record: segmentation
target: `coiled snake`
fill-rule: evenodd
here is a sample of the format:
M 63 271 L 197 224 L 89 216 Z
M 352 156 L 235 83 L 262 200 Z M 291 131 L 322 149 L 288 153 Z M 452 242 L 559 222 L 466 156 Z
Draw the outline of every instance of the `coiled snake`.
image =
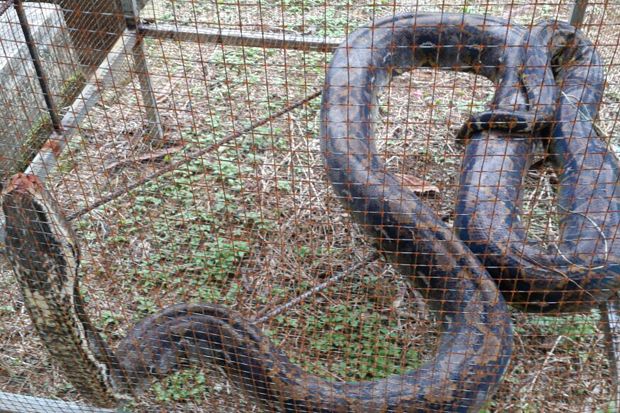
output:
M 524 96 L 519 85 L 527 83 L 517 69 L 523 58 L 523 29 L 499 19 L 447 14 L 398 15 L 354 32 L 335 54 L 327 76 L 322 108 L 322 148 L 330 180 L 355 219 L 372 235 L 378 245 L 403 272 L 412 276 L 441 311 L 443 331 L 435 358 L 418 369 L 381 380 L 362 382 L 329 382 L 304 372 L 271 344 L 256 327 L 232 310 L 209 304 L 178 304 L 149 317 L 130 330 L 114 354 L 95 330 L 85 312 L 78 285 L 79 249 L 76 238 L 55 201 L 34 177 L 19 174 L 13 177 L 4 190 L 3 207 L 7 224 L 7 252 L 34 324 L 50 353 L 79 392 L 97 405 L 112 405 L 146 385 L 151 377 L 168 374 L 191 362 L 208 362 L 222 367 L 233 383 L 237 383 L 267 411 L 304 412 L 367 412 L 475 411 L 496 388 L 510 358 L 512 347 L 512 328 L 506 305 L 491 278 L 471 251 L 413 194 L 400 189 L 400 183 L 385 170 L 372 143 L 372 125 L 378 89 L 387 84 L 391 75 L 415 66 L 428 65 L 478 73 L 487 76 L 499 85 L 497 102 L 521 104 L 517 109 L 499 106 L 493 111 L 474 118 L 463 135 L 483 129 L 491 122 L 500 127 L 521 131 L 536 130 L 542 117 L 527 112 L 526 99 L 550 100 L 544 95 L 552 90 L 544 87 L 537 91 L 528 86 Z
M 548 61 L 526 62 L 531 66 L 547 72 L 546 76 L 553 78 L 552 65 L 561 89 L 560 104 L 555 112 L 556 123 L 550 132 L 551 159 L 555 163 L 559 179 L 557 203 L 560 214 L 560 243 L 547 251 L 527 241 L 526 231 L 521 220 L 520 204 L 515 201 L 521 198 L 522 182 L 535 140 L 518 135 L 504 136 L 478 134 L 468 143 L 463 161 L 455 223 L 456 232 L 480 258 L 497 281 L 507 300 L 525 310 L 543 313 L 586 310 L 604 301 L 620 287 L 620 240 L 616 239 L 620 222 L 620 191 L 618 187 L 619 161 L 593 127 L 604 86 L 603 66 L 599 55 L 584 35 L 567 24 L 559 22 L 542 22 L 531 31 L 536 40 L 529 45 L 532 52 L 538 47 L 550 52 Z M 533 53 L 543 58 L 547 53 Z

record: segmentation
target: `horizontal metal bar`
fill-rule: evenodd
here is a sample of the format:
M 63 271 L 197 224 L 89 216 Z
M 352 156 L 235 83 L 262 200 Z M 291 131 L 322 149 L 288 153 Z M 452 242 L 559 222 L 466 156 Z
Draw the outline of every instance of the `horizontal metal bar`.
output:
M 188 41 L 200 43 L 214 43 L 237 46 L 268 48 L 276 48 L 309 51 L 326 52 L 332 52 L 343 40 L 327 37 L 298 35 L 286 33 L 271 33 L 235 30 L 229 29 L 218 29 L 157 23 L 159 24 L 139 24 L 137 28 L 140 34 L 146 37 L 182 41 Z
M 122 412 L 122 410 L 109 409 L 92 407 L 81 405 L 71 402 L 35 397 L 3 392 L 0 392 L 0 412 L 7 413 L 49 413 L 53 412 L 62 413 L 115 413 Z

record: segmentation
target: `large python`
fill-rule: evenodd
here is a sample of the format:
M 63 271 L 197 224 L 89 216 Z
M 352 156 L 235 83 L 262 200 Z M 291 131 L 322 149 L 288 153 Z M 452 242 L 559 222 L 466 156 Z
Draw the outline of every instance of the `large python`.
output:
M 212 364 L 221 368 L 232 382 L 243 388 L 250 398 L 269 412 L 315 412 L 330 413 L 362 411 L 374 412 L 465 411 L 477 410 L 497 386 L 511 353 L 511 328 L 504 302 L 492 282 L 482 280 L 481 285 L 453 294 L 464 298 L 459 300 L 463 313 L 446 315 L 447 330 L 441 337 L 437 357 L 417 370 L 375 381 L 357 382 L 331 382 L 309 374 L 293 363 L 266 338 L 254 325 L 232 310 L 212 304 L 178 304 L 150 316 L 131 329 L 114 354 L 100 336 L 85 312 L 78 276 L 80 251 L 76 237 L 55 201 L 34 176 L 18 174 L 9 181 L 2 197 L 7 230 L 6 250 L 35 328 L 52 357 L 79 393 L 97 406 L 112 406 L 124 402 L 143 389 L 152 378 L 164 376 L 190 364 Z
M 604 301 L 620 287 L 620 241 L 617 237 L 620 226 L 620 188 L 618 184 L 620 173 L 618 160 L 593 127 L 604 88 L 603 64 L 593 45 L 580 31 L 563 22 L 542 22 L 532 29 L 529 50 L 533 56 L 525 62 L 531 67 L 538 67 L 537 77 L 553 78 L 552 67 L 561 90 L 560 102 L 555 113 L 555 125 L 550 132 L 550 153 L 559 177 L 557 202 L 560 219 L 560 239 L 557 245 L 546 250 L 528 241 L 522 221 L 520 203 L 523 177 L 527 170 L 535 141 L 527 136 L 493 136 L 477 133 L 467 145 L 463 163 L 455 222 L 457 233 L 481 259 L 510 303 L 528 311 L 547 313 L 587 310 Z M 550 53 L 536 53 L 540 49 Z
M 101 338 L 86 315 L 78 284 L 79 249 L 75 235 L 53 199 L 33 176 L 16 175 L 5 188 L 3 206 L 7 224 L 7 252 L 35 326 L 45 344 L 78 391 L 97 405 L 111 405 L 140 389 L 154 376 L 165 375 L 191 362 L 210 362 L 219 366 L 267 411 L 304 412 L 409 412 L 430 411 L 461 412 L 477 410 L 494 391 L 508 363 L 512 348 L 512 328 L 507 308 L 493 281 L 470 250 L 413 194 L 399 189 L 399 181 L 385 171 L 371 140 L 378 88 L 387 84 L 391 75 L 415 66 L 429 65 L 483 74 L 499 84 L 499 102 L 519 104 L 518 113 L 511 115 L 499 107 L 489 120 L 509 118 L 505 128 L 533 129 L 540 120 L 524 111 L 530 91 L 520 93 L 523 77 L 518 73 L 524 30 L 499 19 L 447 14 L 408 14 L 381 20 L 352 34 L 335 54 L 326 79 L 322 111 L 322 149 L 332 184 L 358 222 L 362 223 L 389 258 L 414 278 L 440 310 L 443 329 L 435 358 L 418 369 L 381 380 L 354 383 L 330 382 L 308 374 L 292 363 L 267 340 L 256 327 L 231 310 L 208 304 L 179 304 L 147 318 L 130 331 L 114 354 Z M 485 127 L 486 122 L 472 122 L 474 131 Z
M 422 66 L 477 73 L 486 76 L 498 85 L 494 115 L 527 111 L 527 98 L 534 99 L 536 90 L 523 94 L 524 77 L 519 71 L 525 57 L 522 45 L 525 30 L 499 19 L 455 14 L 405 14 L 373 22 L 372 26 L 356 30 L 335 52 L 327 73 L 321 111 L 322 151 L 328 176 L 336 192 L 349 212 L 373 239 L 378 248 L 405 274 L 410 276 L 429 300 L 445 317 L 446 327 L 442 338 L 456 343 L 464 337 L 470 338 L 461 351 L 463 364 L 455 367 L 451 374 L 455 383 L 471 392 L 488 391 L 505 367 L 512 344 L 510 321 L 503 302 L 491 282 L 488 274 L 471 252 L 434 213 L 413 193 L 404 189 L 399 179 L 388 171 L 378 155 L 373 140 L 379 94 L 394 75 Z M 417 399 L 423 403 L 394 406 L 406 411 L 410 409 L 454 411 L 455 401 L 463 399 L 451 388 L 437 387 L 436 391 L 443 392 L 443 405 L 420 393 Z M 509 130 L 520 123 L 511 117 L 504 126 Z M 540 100 L 550 102 L 541 92 L 554 89 L 540 86 Z M 478 409 L 479 403 L 474 402 L 460 409 Z M 469 122 L 473 126 L 487 127 L 489 122 Z M 451 350 L 440 345 L 439 355 Z M 471 311 L 473 303 L 478 310 Z

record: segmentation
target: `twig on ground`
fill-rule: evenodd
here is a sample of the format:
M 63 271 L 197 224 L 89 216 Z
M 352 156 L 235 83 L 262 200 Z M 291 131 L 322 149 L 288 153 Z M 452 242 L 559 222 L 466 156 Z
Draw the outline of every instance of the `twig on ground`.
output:
M 310 95 L 256 122 L 240 131 L 233 133 L 213 144 L 192 154 L 181 160 L 173 163 L 140 179 L 137 181 L 110 193 L 84 208 L 67 216 L 68 221 L 76 219 L 105 204 L 120 197 L 132 190 L 167 173 L 171 172 L 188 163 L 193 160 L 197 159 L 229 142 L 234 140 L 251 131 L 303 105 L 321 95 L 323 89 L 318 89 Z
M 296 297 L 258 317 L 253 320 L 253 324 L 261 324 L 270 319 L 280 314 L 286 310 L 300 303 L 310 296 L 318 293 L 331 285 L 353 273 L 368 263 L 374 261 L 379 257 L 379 253 L 374 252 L 352 267 L 329 278 L 325 281 Z

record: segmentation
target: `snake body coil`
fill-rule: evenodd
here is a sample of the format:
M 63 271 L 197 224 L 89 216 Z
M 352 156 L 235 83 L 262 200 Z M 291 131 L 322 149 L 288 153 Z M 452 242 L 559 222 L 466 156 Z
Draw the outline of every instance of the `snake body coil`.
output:
M 511 349 L 512 334 L 508 314 L 487 273 L 472 253 L 432 211 L 411 192 L 402 189 L 401 182 L 388 171 L 378 155 L 373 140 L 379 91 L 388 84 L 391 76 L 418 67 L 427 66 L 482 74 L 500 85 L 497 94 L 505 104 L 525 104 L 527 97 L 515 92 L 521 84 L 517 68 L 522 64 L 522 43 L 523 29 L 499 19 L 447 14 L 405 14 L 375 22 L 369 27 L 357 30 L 336 50 L 327 74 L 321 114 L 322 150 L 329 178 L 336 192 L 352 216 L 371 236 L 380 250 L 406 274 L 411 276 L 425 294 L 447 317 L 439 353 L 455 351 L 442 343 L 459 342 L 464 337 L 471 337 L 458 353 L 463 355 L 463 365 L 456 366 L 451 374 L 458 383 L 457 388 L 441 388 L 446 400 L 458 400 L 459 386 L 475 394 L 493 387 L 495 381 L 504 369 Z M 431 410 L 430 397 L 421 395 L 421 408 Z M 453 411 L 448 403 L 442 408 Z M 467 408 L 479 407 L 475 402 Z
M 532 56 L 525 62 L 540 72 L 536 76 L 553 80 L 552 63 L 561 89 L 560 103 L 555 113 L 556 122 L 551 131 L 551 154 L 560 180 L 557 200 L 560 217 L 560 242 L 556 247 L 545 250 L 527 241 L 526 230 L 522 224 L 520 204 L 523 177 L 527 170 L 535 141 L 526 136 L 513 135 L 507 136 L 478 134 L 468 143 L 463 161 L 455 223 L 456 232 L 480 258 L 499 284 L 502 291 L 509 302 L 527 311 L 550 313 L 587 310 L 604 301 L 620 287 L 620 242 L 617 238 L 620 221 L 620 191 L 618 187 L 619 167 L 618 160 L 593 128 L 604 85 L 603 67 L 599 55 L 583 34 L 567 24 L 558 22 L 544 22 L 533 28 L 528 48 Z
M 97 405 L 109 405 L 142 387 L 149 378 L 169 373 L 191 362 L 210 362 L 222 367 L 232 381 L 239 384 L 267 411 L 303 412 L 399 412 L 444 411 L 462 412 L 477 410 L 496 388 L 510 357 L 512 346 L 511 323 L 502 297 L 478 261 L 460 241 L 451 240 L 451 235 L 417 199 L 408 200 L 399 211 L 409 219 L 414 213 L 427 218 L 414 226 L 395 228 L 383 221 L 381 231 L 401 239 L 416 237 L 409 243 L 417 249 L 401 250 L 408 261 L 431 278 L 432 287 L 444 292 L 431 297 L 443 303 L 443 331 L 435 358 L 416 370 L 374 381 L 360 382 L 330 382 L 308 374 L 292 363 L 265 338 L 258 329 L 235 312 L 213 305 L 177 305 L 148 318 L 134 327 L 122 341 L 115 355 L 109 350 L 84 313 L 78 286 L 79 249 L 75 237 L 54 201 L 33 177 L 16 175 L 5 189 L 3 208 L 7 221 L 7 251 L 35 325 L 47 347 L 77 389 Z M 404 59 L 393 68 L 403 68 L 411 59 L 400 52 L 404 44 L 410 50 L 426 50 L 427 64 L 470 64 L 465 70 L 478 71 L 497 79 L 500 71 L 497 67 L 507 42 L 516 44 L 520 38 L 517 31 L 508 28 L 505 22 L 466 16 L 449 16 L 436 14 L 388 19 L 351 37 L 349 45 L 343 45 L 336 54 L 327 79 L 323 116 L 329 122 L 329 108 L 337 109 L 334 91 L 343 96 L 338 79 L 344 74 L 337 66 L 345 62 L 344 72 L 350 67 L 341 57 L 348 49 L 361 66 L 374 63 L 365 58 L 373 54 L 365 40 L 356 51 L 360 37 L 376 35 L 374 46 L 382 59 L 392 52 L 395 59 Z M 375 75 L 387 81 L 383 60 L 372 70 L 363 72 L 365 82 Z M 427 48 L 428 42 L 445 46 L 446 56 L 434 58 L 436 47 Z M 384 186 L 373 180 L 369 188 L 379 189 Z M 361 105 L 360 110 L 372 112 L 370 105 Z M 392 29 L 394 24 L 397 29 L 386 37 L 381 36 Z M 333 156 L 326 163 L 334 170 Z M 475 45 L 486 45 L 485 51 Z
M 550 88 L 535 90 L 536 80 L 523 91 L 524 74 L 517 69 L 523 61 L 523 29 L 499 19 L 453 14 L 406 14 L 379 21 L 354 33 L 337 49 L 327 75 L 321 114 L 322 149 L 330 181 L 352 215 L 368 232 L 382 251 L 405 273 L 411 276 L 441 311 L 443 328 L 436 356 L 418 369 L 377 381 L 353 382 L 330 382 L 304 372 L 275 347 L 256 327 L 232 310 L 209 304 L 178 304 L 139 322 L 121 342 L 116 353 L 111 351 L 86 317 L 78 283 L 79 251 L 76 238 L 57 205 L 36 178 L 20 174 L 13 177 L 4 191 L 3 206 L 7 224 L 7 251 L 33 322 L 47 348 L 79 392 L 97 405 L 110 405 L 141 389 L 151 378 L 168 374 L 188 364 L 209 362 L 218 366 L 267 411 L 332 413 L 360 411 L 375 412 L 477 411 L 497 386 L 510 358 L 512 347 L 512 328 L 506 305 L 494 282 L 471 251 L 413 193 L 403 190 L 397 179 L 385 170 L 372 141 L 378 93 L 394 74 L 424 65 L 483 74 L 499 85 L 495 110 L 472 121 L 464 136 L 486 128 L 497 119 L 505 129 L 532 130 L 544 119 L 528 111 L 527 100 L 549 101 L 554 91 Z

